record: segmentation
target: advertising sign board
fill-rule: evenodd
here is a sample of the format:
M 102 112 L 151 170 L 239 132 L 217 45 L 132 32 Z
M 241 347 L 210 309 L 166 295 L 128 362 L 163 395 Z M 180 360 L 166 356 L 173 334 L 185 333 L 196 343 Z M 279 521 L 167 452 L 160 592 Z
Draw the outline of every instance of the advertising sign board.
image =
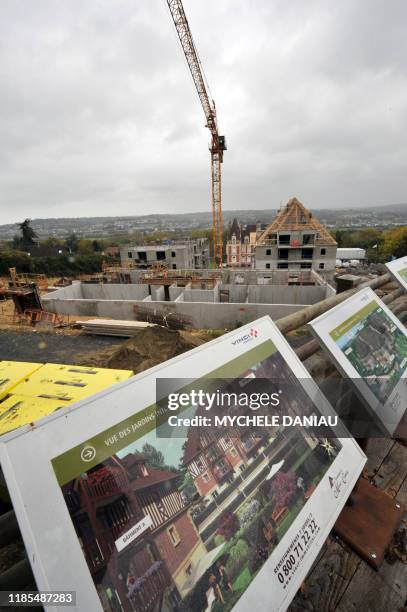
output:
M 407 291 L 407 256 L 405 256 L 387 263 L 386 262 L 386 266 L 390 272 L 403 287 Z
M 344 376 L 351 380 L 358 394 L 390 435 L 397 437 L 405 437 L 403 420 L 407 404 L 407 336 L 405 328 L 396 317 L 370 288 L 365 288 L 309 323 L 313 332 L 320 340 Z
M 337 419 L 333 410 L 269 316 L 249 324 L 44 419 L 35 425 L 2 436 L 0 447 L 1 462 L 39 589 L 76 591 L 76 611 L 195 611 L 215 609 L 245 611 L 252 609 L 285 610 L 304 579 L 353 488 L 366 459 L 356 442 L 339 428 L 328 437 L 319 437 L 305 427 L 293 424 L 303 413 L 322 420 Z M 158 435 L 160 427 L 169 427 L 158 415 L 157 379 L 167 379 L 173 385 L 190 371 L 197 386 L 215 378 L 238 382 L 246 397 L 260 379 L 274 389 L 273 380 L 278 380 L 269 417 L 230 436 L 227 427 L 186 428 L 185 438 Z M 171 412 L 182 420 L 183 411 Z M 206 419 L 212 414 L 205 404 Z M 182 404 L 185 392 L 176 397 Z M 257 418 L 255 409 L 248 418 Z M 284 428 L 283 417 L 290 423 Z

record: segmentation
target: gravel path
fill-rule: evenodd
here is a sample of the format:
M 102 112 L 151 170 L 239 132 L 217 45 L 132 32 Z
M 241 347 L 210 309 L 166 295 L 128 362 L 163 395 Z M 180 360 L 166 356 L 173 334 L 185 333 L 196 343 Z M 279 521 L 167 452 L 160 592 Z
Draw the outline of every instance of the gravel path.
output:
M 116 338 L 101 336 L 79 335 L 67 335 L 48 333 L 6 331 L 0 330 L 0 360 L 8 360 L 75 364 L 80 362 L 84 355 L 89 355 L 113 346 L 119 346 L 124 340 Z

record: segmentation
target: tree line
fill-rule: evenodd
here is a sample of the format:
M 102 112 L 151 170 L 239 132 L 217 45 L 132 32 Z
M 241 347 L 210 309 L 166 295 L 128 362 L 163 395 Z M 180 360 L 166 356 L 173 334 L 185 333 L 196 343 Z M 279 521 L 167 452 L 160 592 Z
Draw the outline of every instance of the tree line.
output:
M 331 232 L 337 242 L 339 247 L 349 248 L 358 247 L 365 249 L 368 260 L 383 262 L 389 261 L 393 257 L 398 258 L 407 255 L 407 225 L 385 230 L 374 228 L 368 228 L 353 230 L 335 230 Z
M 19 233 L 15 235 L 12 241 L 2 243 L 0 253 L 0 275 L 7 275 L 9 267 L 16 267 L 19 273 L 39 273 L 51 276 L 73 276 L 86 273 L 90 274 L 100 272 L 103 261 L 111 261 L 113 260 L 104 254 L 104 249 L 110 245 L 110 241 L 80 238 L 73 234 L 64 240 L 51 236 L 44 240 L 40 240 L 37 234 L 31 225 L 31 219 L 25 219 L 22 223 L 18 223 Z
M 115 260 L 105 252 L 109 246 L 119 247 L 121 243 L 148 244 L 154 241 L 188 238 L 193 239 L 203 237 L 207 238 L 211 250 L 212 230 L 194 230 L 186 235 L 174 235 L 173 231 L 121 236 L 119 240 L 82 238 L 73 233 L 65 239 L 51 236 L 41 241 L 32 227 L 30 219 L 26 219 L 18 225 L 19 233 L 15 235 L 12 241 L 3 241 L 0 246 L 0 275 L 8 275 L 8 267 L 16 267 L 19 272 L 40 273 L 52 276 L 74 276 L 79 274 L 100 272 L 104 260 L 112 264 Z M 368 261 L 385 262 L 394 257 L 398 258 L 407 255 L 407 225 L 389 229 L 366 228 L 353 230 L 341 229 L 330 231 L 340 247 L 358 247 L 366 249 Z M 223 242 L 227 240 L 226 229 Z

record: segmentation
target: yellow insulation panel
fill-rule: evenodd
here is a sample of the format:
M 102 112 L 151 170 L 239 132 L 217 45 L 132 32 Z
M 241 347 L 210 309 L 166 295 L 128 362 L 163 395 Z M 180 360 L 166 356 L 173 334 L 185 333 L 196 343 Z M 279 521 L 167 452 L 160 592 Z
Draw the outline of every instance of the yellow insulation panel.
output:
M 28 376 L 40 368 L 43 364 L 28 362 L 6 361 L 0 361 L 0 400 L 10 393 L 14 387 Z
M 52 413 L 59 408 L 72 404 L 130 378 L 134 373 L 130 370 L 119 370 L 56 364 L 42 364 L 18 362 L 9 362 L 1 361 L 0 366 L 0 435 L 24 425 L 32 423 Z
M 55 364 L 46 364 L 14 388 L 12 393 L 32 397 L 42 397 L 48 399 L 60 399 L 66 402 L 78 401 L 103 390 L 132 376 L 134 372 L 127 370 L 115 370 L 100 368 L 89 368 L 76 366 Z
M 41 398 L 32 398 L 16 395 L 11 395 L 0 404 L 0 435 L 1 435 L 21 426 L 34 422 L 50 414 L 56 410 L 62 407 L 65 403 L 59 400 L 53 400 Z

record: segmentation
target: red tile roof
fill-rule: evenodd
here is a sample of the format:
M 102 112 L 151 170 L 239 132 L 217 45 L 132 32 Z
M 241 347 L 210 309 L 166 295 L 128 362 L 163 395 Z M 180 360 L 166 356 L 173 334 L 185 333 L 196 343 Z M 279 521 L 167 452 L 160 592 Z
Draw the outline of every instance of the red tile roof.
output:
M 122 464 L 123 464 L 125 468 L 129 468 L 136 464 L 141 463 L 145 463 L 146 461 L 145 456 L 140 453 L 134 452 L 136 453 L 130 453 L 126 455 L 120 460 Z
M 147 466 L 148 471 L 149 475 L 145 477 L 137 478 L 131 481 L 133 487 L 137 492 L 137 490 L 155 485 L 159 483 L 178 478 L 180 474 L 164 470 L 161 470 Z

